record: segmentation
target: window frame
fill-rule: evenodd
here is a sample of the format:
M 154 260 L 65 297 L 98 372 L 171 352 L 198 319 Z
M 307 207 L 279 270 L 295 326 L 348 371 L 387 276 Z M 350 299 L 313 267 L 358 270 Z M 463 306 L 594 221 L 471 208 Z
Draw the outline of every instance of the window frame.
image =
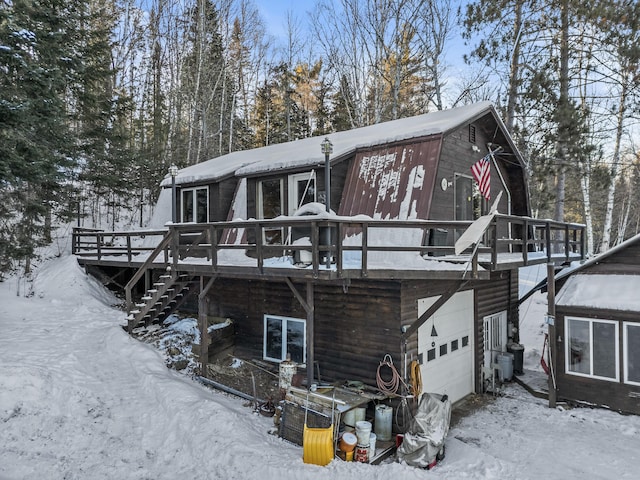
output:
M 640 323 L 627 321 L 623 321 L 623 373 L 624 383 L 630 385 L 640 386 L 640 381 L 633 381 L 629 380 L 629 376 L 628 365 L 629 367 L 628 354 L 629 350 L 628 343 L 628 327 L 635 327 L 640 329 Z
M 276 178 L 270 178 L 258 180 L 257 185 L 257 215 L 258 219 L 266 219 L 264 212 L 264 203 L 263 196 L 264 190 L 263 186 L 265 182 L 275 181 L 279 182 L 279 214 L 274 217 L 268 217 L 271 218 L 275 218 L 278 216 L 284 215 L 285 210 L 284 197 L 284 183 L 283 178 L 280 177 Z M 265 228 L 263 230 L 263 239 L 262 237 L 263 244 L 268 244 L 273 245 L 284 244 L 285 237 L 284 236 L 284 229 L 281 227 Z M 280 243 L 267 241 L 267 232 L 280 232 Z
M 263 360 L 280 363 L 279 362 L 286 360 L 287 348 L 288 343 L 287 334 L 288 329 L 287 326 L 289 322 L 300 323 L 302 324 L 303 338 L 302 344 L 303 354 L 303 362 L 298 364 L 302 366 L 306 365 L 307 344 L 306 333 L 306 321 L 305 319 L 269 314 L 263 314 Z M 281 358 L 271 357 L 267 355 L 267 326 L 270 319 L 282 321 L 281 344 Z
M 181 206 L 180 215 L 181 223 L 208 223 L 209 219 L 209 186 L 193 186 L 195 187 L 181 188 L 180 193 Z M 204 190 L 206 193 L 206 222 L 197 222 L 198 212 L 198 204 L 197 200 L 198 196 L 198 192 Z M 191 214 L 191 219 L 186 219 L 185 216 L 187 210 L 185 203 L 185 194 L 189 192 L 192 193 L 191 201 L 193 202 L 193 208 Z
M 482 215 L 483 203 L 483 198 L 479 190 L 477 183 L 473 178 L 473 176 L 463 173 L 455 172 L 453 178 L 453 200 L 454 220 L 469 221 L 475 221 Z M 463 181 L 467 182 L 471 187 L 471 218 L 459 218 L 462 207 L 458 202 L 460 184 L 458 184 Z
M 298 187 L 298 182 L 302 181 L 312 185 L 313 191 L 313 198 L 311 202 L 316 202 L 317 200 L 317 177 L 314 169 L 310 171 L 296 174 L 292 174 L 288 176 L 288 207 L 289 215 L 293 215 L 298 209 L 298 194 L 300 193 Z M 302 204 L 303 205 L 310 202 L 307 202 Z
M 618 321 L 598 318 L 589 318 L 573 316 L 565 316 L 564 321 L 564 325 L 565 339 L 564 343 L 565 367 L 565 374 L 580 377 L 613 382 L 620 382 L 620 364 L 619 360 L 620 338 L 620 330 Z M 614 325 L 614 342 L 615 350 L 613 355 L 615 370 L 615 377 L 607 377 L 593 374 L 594 369 L 593 328 L 593 323 L 600 323 Z M 586 322 L 589 326 L 589 373 L 578 372 L 570 370 L 571 365 L 570 360 L 570 349 L 571 343 L 570 336 L 571 334 L 569 325 L 570 321 Z

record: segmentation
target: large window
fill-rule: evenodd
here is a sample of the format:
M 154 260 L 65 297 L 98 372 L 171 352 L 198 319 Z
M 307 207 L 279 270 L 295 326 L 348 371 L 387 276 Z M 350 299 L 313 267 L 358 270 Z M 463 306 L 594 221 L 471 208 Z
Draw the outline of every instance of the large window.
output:
M 566 341 L 565 345 L 566 367 L 567 373 L 583 376 L 614 380 L 619 379 L 618 358 L 618 322 L 604 320 L 566 317 L 565 322 Z
M 204 223 L 208 222 L 208 187 L 201 187 L 197 188 L 182 189 L 182 206 L 181 213 L 182 222 L 186 223 L 190 223 L 194 222 L 199 223 Z
M 624 371 L 624 381 L 631 384 L 640 385 L 640 324 L 634 323 L 630 323 L 624 322 L 624 362 L 625 366 Z
M 306 345 L 305 320 L 280 316 L 268 315 L 264 315 L 264 334 L 263 355 L 264 359 L 279 362 L 285 360 L 289 352 L 292 361 L 301 364 L 306 363 Z
M 282 183 L 282 179 L 270 179 L 268 180 L 263 180 L 258 183 L 258 214 L 260 219 L 269 219 L 277 217 L 282 214 L 283 194 Z M 282 228 L 274 228 L 272 229 L 265 229 L 264 234 L 264 242 L 267 244 L 282 244 Z

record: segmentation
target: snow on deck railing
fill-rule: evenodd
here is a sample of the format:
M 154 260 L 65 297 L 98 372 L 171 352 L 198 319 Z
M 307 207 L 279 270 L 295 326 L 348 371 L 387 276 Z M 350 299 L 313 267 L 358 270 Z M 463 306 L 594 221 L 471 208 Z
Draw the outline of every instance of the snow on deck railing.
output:
M 168 224 L 168 230 L 148 230 L 124 232 L 109 232 L 75 228 L 74 232 L 73 251 L 76 255 L 105 262 L 118 261 L 156 263 L 180 265 L 209 265 L 214 272 L 221 268 L 254 268 L 261 274 L 266 269 L 287 267 L 311 269 L 315 277 L 322 271 L 332 270 L 341 278 L 348 271 L 359 270 L 359 276 L 367 276 L 370 269 L 407 270 L 463 270 L 477 273 L 477 264 L 469 265 L 474 258 L 486 270 L 500 269 L 499 255 L 508 254 L 522 265 L 560 259 L 567 261 L 584 258 L 584 225 L 498 214 L 476 244 L 458 256 L 454 255 L 455 240 L 473 223 L 468 221 L 398 220 L 375 220 L 365 216 L 347 217 L 325 214 L 270 219 L 208 223 Z M 168 232 L 167 247 L 155 253 L 156 257 L 164 251 L 163 258 L 148 258 Z

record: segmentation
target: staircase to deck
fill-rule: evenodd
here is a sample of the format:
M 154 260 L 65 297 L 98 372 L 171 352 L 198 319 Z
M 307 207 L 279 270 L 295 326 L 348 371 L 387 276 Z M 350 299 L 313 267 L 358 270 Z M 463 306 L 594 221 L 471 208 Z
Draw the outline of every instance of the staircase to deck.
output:
M 147 290 L 138 303 L 135 303 L 132 309 L 130 309 L 127 318 L 127 326 L 129 333 L 135 328 L 143 325 L 146 327 L 152 323 L 156 323 L 163 320 L 178 308 L 180 304 L 184 301 L 191 288 L 195 283 L 195 279 L 188 275 L 178 275 L 171 272 L 170 267 L 167 267 L 167 273 L 161 275 L 151 288 Z

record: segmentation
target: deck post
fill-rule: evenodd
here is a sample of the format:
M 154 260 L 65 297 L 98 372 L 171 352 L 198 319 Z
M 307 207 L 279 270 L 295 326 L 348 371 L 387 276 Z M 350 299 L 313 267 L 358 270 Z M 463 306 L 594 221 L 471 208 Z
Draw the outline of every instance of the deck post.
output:
M 198 296 L 198 317 L 200 330 L 201 334 L 200 351 L 201 377 L 208 378 L 208 373 L 207 369 L 208 361 L 208 352 L 210 340 L 209 338 L 208 327 L 209 298 L 207 294 L 217 278 L 217 276 L 211 277 L 206 285 L 204 283 L 204 276 L 200 276 L 200 292 Z
M 306 299 L 302 297 L 302 296 L 288 277 L 285 277 L 285 281 L 288 286 L 298 301 L 306 312 L 306 354 L 307 376 L 307 385 L 309 386 L 313 383 L 314 375 L 314 365 L 315 361 L 314 356 L 314 285 L 312 281 L 306 281 Z
M 547 263 L 547 286 L 548 294 L 547 298 L 548 304 L 548 339 L 549 343 L 548 356 L 550 373 L 548 377 L 549 408 L 556 408 L 556 383 L 555 379 L 556 371 L 556 356 L 557 352 L 556 345 L 555 320 L 555 268 L 553 262 Z
M 314 366 L 315 362 L 314 347 L 315 340 L 314 339 L 314 286 L 311 281 L 307 281 L 306 288 L 306 304 L 309 308 L 306 308 L 307 318 L 306 324 L 307 332 L 307 357 L 306 361 L 307 369 L 307 385 L 310 387 L 313 382 L 314 376 Z

